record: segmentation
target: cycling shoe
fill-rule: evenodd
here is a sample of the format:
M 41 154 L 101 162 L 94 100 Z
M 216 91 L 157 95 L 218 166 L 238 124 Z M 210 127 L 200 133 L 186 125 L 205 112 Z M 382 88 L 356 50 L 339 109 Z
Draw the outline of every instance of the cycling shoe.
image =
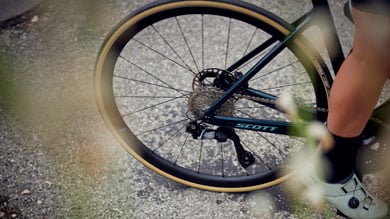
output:
M 348 178 L 342 182 L 334 184 L 326 183 L 320 180 L 317 176 L 315 172 L 314 167 L 308 170 L 306 166 L 304 173 L 300 174 L 300 178 L 304 185 L 308 187 L 314 183 L 321 186 L 323 188 L 325 199 L 338 209 L 338 213 L 343 216 L 353 219 L 382 219 L 387 218 L 388 214 L 388 208 L 386 204 L 382 201 L 372 196 L 364 187 L 356 175 L 357 174 L 353 174 Z

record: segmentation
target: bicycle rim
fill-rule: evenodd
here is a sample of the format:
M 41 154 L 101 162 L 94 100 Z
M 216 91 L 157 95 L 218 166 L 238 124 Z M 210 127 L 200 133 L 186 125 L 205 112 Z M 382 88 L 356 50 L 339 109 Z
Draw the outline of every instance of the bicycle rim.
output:
M 226 192 L 240 192 L 264 188 L 283 182 L 291 176 L 291 172 L 281 174 L 280 169 L 288 167 L 286 161 L 304 147 L 304 139 L 251 131 L 236 130 L 244 147 L 253 153 L 256 161 L 254 165 L 244 169 L 238 164 L 232 141 L 201 140 L 195 139 L 186 131 L 186 126 L 193 116 L 188 107 L 188 99 L 193 93 L 192 86 L 194 77 L 202 70 L 212 68 L 225 69 L 236 60 L 261 43 L 273 36 L 281 39 L 290 32 L 291 27 L 268 12 L 246 3 L 229 1 L 164 1 L 141 9 L 122 21 L 107 37 L 100 51 L 95 68 L 95 90 L 98 107 L 108 127 L 124 148 L 147 167 L 162 175 L 180 183 L 202 189 Z M 316 60 L 305 52 L 307 48 L 298 38 L 257 75 L 250 81 L 249 86 L 278 96 L 283 92 L 289 92 L 304 105 L 315 107 L 327 107 L 328 72 L 322 69 L 322 62 Z M 245 99 L 239 99 L 234 102 L 234 116 L 265 119 L 273 121 L 288 121 L 287 116 L 275 110 L 264 107 Z M 263 53 L 236 70 L 245 73 Z

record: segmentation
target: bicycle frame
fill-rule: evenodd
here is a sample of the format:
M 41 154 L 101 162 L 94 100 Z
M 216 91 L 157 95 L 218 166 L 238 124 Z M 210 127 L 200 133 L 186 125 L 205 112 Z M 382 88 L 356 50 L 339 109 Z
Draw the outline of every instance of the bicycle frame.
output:
M 290 34 L 283 39 L 265 55 L 248 71 L 236 82 L 212 105 L 206 111 L 203 118 L 205 122 L 220 126 L 231 127 L 242 129 L 279 134 L 291 135 L 292 124 L 288 122 L 260 120 L 261 119 L 241 118 L 215 115 L 214 112 L 237 91 L 282 51 L 286 48 L 288 43 L 292 41 L 309 27 L 314 26 L 318 26 L 323 34 L 328 33 L 324 38 L 325 44 L 334 72 L 337 72 L 345 58 L 343 54 L 340 42 L 333 19 L 328 2 L 325 0 L 312 0 L 313 8 L 308 12 L 292 23 L 294 27 Z M 277 41 L 275 38 L 271 38 L 260 45 L 228 68 L 227 71 L 232 71 Z M 252 96 L 275 101 L 278 97 L 255 89 L 247 88 L 246 92 Z M 275 104 L 266 104 L 267 106 L 277 110 Z M 319 19 L 326 19 L 326 24 Z

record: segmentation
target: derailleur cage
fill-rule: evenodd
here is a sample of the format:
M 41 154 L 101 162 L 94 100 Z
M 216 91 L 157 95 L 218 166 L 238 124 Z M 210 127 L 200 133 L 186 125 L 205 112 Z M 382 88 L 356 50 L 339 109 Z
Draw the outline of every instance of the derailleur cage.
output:
M 214 139 L 220 142 L 225 142 L 229 139 L 233 141 L 238 160 L 240 164 L 243 168 L 247 168 L 255 162 L 255 158 L 251 152 L 245 150 L 240 141 L 239 137 L 236 133 L 234 129 L 231 128 L 221 127 L 214 129 L 207 128 L 206 126 L 195 121 L 194 121 L 187 124 L 186 131 L 191 134 L 194 139 L 201 139 L 199 140 L 208 139 Z

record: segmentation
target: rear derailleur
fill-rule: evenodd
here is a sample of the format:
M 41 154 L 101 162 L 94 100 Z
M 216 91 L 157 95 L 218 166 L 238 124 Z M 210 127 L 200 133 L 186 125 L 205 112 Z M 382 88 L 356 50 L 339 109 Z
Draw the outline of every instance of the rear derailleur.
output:
M 234 142 L 235 149 L 239 163 L 244 168 L 246 168 L 255 163 L 254 157 L 251 152 L 245 150 L 240 141 L 239 137 L 236 133 L 234 129 L 230 128 L 223 127 L 219 127 L 216 129 L 212 129 L 208 128 L 204 125 L 194 121 L 187 124 L 186 131 L 191 134 L 194 139 L 214 139 L 220 142 L 225 142 L 229 139 Z

